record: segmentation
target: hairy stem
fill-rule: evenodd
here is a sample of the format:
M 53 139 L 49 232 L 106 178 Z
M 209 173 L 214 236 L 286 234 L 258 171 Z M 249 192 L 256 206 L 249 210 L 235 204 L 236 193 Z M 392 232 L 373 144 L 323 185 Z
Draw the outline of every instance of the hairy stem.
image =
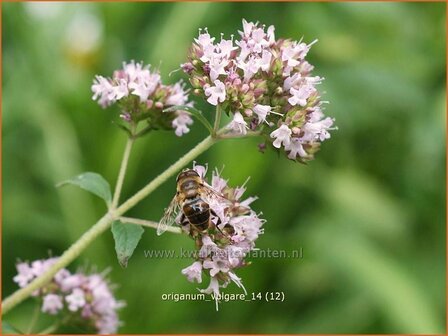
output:
M 214 126 L 213 130 L 215 135 L 216 135 L 219 129 L 220 123 L 221 123 L 221 119 L 222 111 L 220 105 L 218 104 L 216 108 L 216 113 L 215 117 Z
M 122 188 L 127 167 L 132 146 L 134 142 L 134 138 L 133 137 L 129 137 L 127 141 L 121 164 L 121 165 L 115 189 L 112 203 L 111 208 L 114 209 L 117 207 Z
M 139 225 L 152 228 L 157 229 L 157 228 L 159 224 L 158 222 L 134 218 L 126 217 L 121 216 L 123 217 L 119 217 L 120 222 L 128 224 L 132 224 Z M 172 227 L 168 227 L 166 231 L 169 232 L 180 234 L 182 233 L 181 229 L 178 227 L 174 227 L 170 226 Z
M 57 261 L 44 273 L 30 283 L 25 287 L 18 290 L 4 300 L 2 304 L 2 316 L 30 296 L 32 292 L 40 288 L 50 281 L 59 270 L 65 267 L 83 252 L 96 238 L 110 227 L 113 221 L 117 220 L 120 216 L 130 209 L 147 196 L 169 178 L 177 173 L 186 165 L 213 145 L 217 140 L 209 136 L 197 145 L 167 169 L 129 199 L 116 209 L 111 209 L 94 225 L 87 231 L 59 257 Z

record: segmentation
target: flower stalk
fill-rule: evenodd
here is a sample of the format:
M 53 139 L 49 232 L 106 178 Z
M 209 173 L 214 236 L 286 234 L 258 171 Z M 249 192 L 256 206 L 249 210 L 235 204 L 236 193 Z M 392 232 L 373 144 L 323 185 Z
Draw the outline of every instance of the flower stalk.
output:
M 133 144 L 135 140 L 134 135 L 135 131 L 135 127 L 134 126 L 131 132 L 132 135 L 128 138 L 123 156 L 119 173 L 116 185 L 112 202 L 111 208 L 114 209 L 117 207 L 122 188 L 127 167 L 129 160 L 130 154 Z
M 220 126 L 221 121 L 222 109 L 220 105 L 218 104 L 216 108 L 216 114 L 215 118 L 213 131 L 213 135 L 216 136 Z

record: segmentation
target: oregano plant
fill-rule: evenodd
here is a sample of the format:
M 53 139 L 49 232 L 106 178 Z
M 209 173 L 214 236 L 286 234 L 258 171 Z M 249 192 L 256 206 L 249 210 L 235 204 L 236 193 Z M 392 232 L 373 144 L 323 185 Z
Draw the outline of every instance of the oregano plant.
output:
M 115 298 L 105 274 L 82 272 L 72 273 L 65 268 L 103 233 L 111 228 L 119 265 L 126 267 L 144 232 L 143 227 L 155 229 L 161 227 L 157 220 L 124 217 L 127 212 L 171 177 L 177 175 L 197 157 L 218 142 L 235 138 L 258 137 L 260 151 L 273 150 L 293 161 L 304 163 L 312 159 L 322 142 L 330 137 L 330 130 L 335 129 L 333 119 L 324 115 L 319 85 L 324 79 L 313 74 L 314 67 L 305 59 L 315 41 L 309 43 L 275 38 L 275 28 L 244 21 L 238 39 L 233 35 L 226 39 L 222 34 L 219 40 L 209 34 L 207 29 L 201 30 L 192 43 L 186 62 L 180 65 L 187 79 L 173 84 L 162 83 L 159 72 L 141 62 L 131 61 L 112 73 L 110 77 L 96 76 L 92 84 L 93 99 L 103 108 L 118 106 L 117 125 L 127 139 L 116 182 L 112 191 L 108 181 L 98 173 L 86 172 L 61 182 L 58 187 L 77 186 L 103 199 L 106 209 L 104 215 L 60 256 L 31 262 L 21 262 L 17 264 L 18 275 L 13 280 L 21 287 L 2 302 L 2 314 L 6 314 L 31 295 L 40 300 L 39 311 L 59 317 L 57 322 L 42 332 L 52 332 L 65 323 L 76 321 L 84 323 L 97 333 L 115 333 L 120 324 L 117 311 L 125 304 Z M 180 210 L 175 225 L 166 229 L 172 233 L 186 234 L 195 240 L 198 253 L 192 265 L 181 271 L 189 281 L 201 283 L 204 275 L 209 278 L 208 287 L 200 290 L 204 293 L 212 294 L 218 308 L 220 290 L 232 282 L 245 291 L 242 280 L 235 272 L 247 264 L 245 257 L 255 246 L 255 241 L 262 232 L 264 222 L 259 211 L 251 208 L 256 197 L 242 198 L 246 186 L 232 187 L 219 171 L 214 169 L 210 180 L 206 177 L 207 165 L 194 164 L 190 171 L 219 196 L 219 201 L 209 203 L 212 228 L 198 233 L 191 229 L 191 225 Z M 187 135 L 195 120 L 202 124 L 208 136 L 162 172 L 127 200 L 119 200 L 134 143 L 150 132 L 171 130 L 179 137 Z M 212 109 L 208 111 L 201 111 L 194 106 L 192 95 L 207 102 Z M 223 125 L 223 114 L 231 117 L 230 123 Z M 10 331 L 15 328 L 5 324 Z

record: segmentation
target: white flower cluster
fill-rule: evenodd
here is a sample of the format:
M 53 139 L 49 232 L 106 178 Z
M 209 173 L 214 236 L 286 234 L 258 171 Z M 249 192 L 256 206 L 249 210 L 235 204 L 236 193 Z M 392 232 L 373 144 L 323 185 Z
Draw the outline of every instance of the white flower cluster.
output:
M 69 321 L 82 321 L 83 326 L 92 327 L 100 334 L 115 334 L 120 324 L 117 313 L 117 310 L 124 306 L 124 302 L 116 300 L 111 290 L 111 287 L 102 274 L 93 274 L 87 275 L 80 272 L 73 274 L 66 269 L 61 269 L 53 278 L 51 282 L 37 291 L 33 293 L 33 297 L 40 297 L 42 300 L 42 312 L 53 315 L 69 316 Z M 41 275 L 45 272 L 56 262 L 57 258 L 49 258 L 51 259 L 37 260 L 31 263 L 25 262 L 21 262 L 16 265 L 18 274 L 13 279 L 20 287 L 24 287 L 35 278 Z
M 226 180 L 222 178 L 216 169 L 212 175 L 211 186 L 216 192 L 222 194 L 227 201 L 217 199 L 209 204 L 212 211 L 212 223 L 217 227 L 196 237 L 198 248 L 197 260 L 190 266 L 181 271 L 189 281 L 201 283 L 203 273 L 210 275 L 210 282 L 208 287 L 199 291 L 208 294 L 213 294 L 216 304 L 217 311 L 220 293 L 220 288 L 224 288 L 232 281 L 246 292 L 240 278 L 235 274 L 235 270 L 246 265 L 245 256 L 255 248 L 255 242 L 259 235 L 263 233 L 262 226 L 266 220 L 260 218 L 250 207 L 251 203 L 258 198 L 250 197 L 244 200 L 240 200 L 246 190 L 245 185 L 234 188 L 229 187 Z M 195 165 L 194 168 L 203 179 L 207 169 L 203 166 Z M 183 227 L 186 232 L 190 232 L 188 225 Z
M 231 132 L 244 135 L 248 130 L 259 131 L 272 139 L 273 146 L 278 149 L 282 148 L 292 160 L 305 161 L 313 158 L 313 154 L 322 141 L 329 138 L 334 120 L 323 115 L 320 97 L 316 86 L 321 83 L 322 78 L 310 75 L 313 67 L 304 59 L 315 41 L 309 44 L 283 39 L 275 40 L 275 26 L 266 27 L 243 20 L 243 31 L 239 32 L 241 39 L 234 41 L 233 35 L 230 40 L 225 40 L 221 34 L 221 41 L 215 43 L 215 38 L 210 36 L 207 30 L 201 31 L 192 46 L 189 56 L 189 62 L 182 64 L 182 68 L 190 77 L 190 81 L 194 88 L 194 93 L 204 97 L 212 105 L 221 105 L 225 112 L 232 114 L 233 118 L 228 127 Z
M 167 125 L 174 129 L 177 137 L 189 132 L 188 126 L 194 123 L 188 112 L 180 110 L 173 113 L 163 113 L 164 109 L 172 106 L 183 105 L 192 105 L 188 101 L 188 92 L 184 89 L 184 85 L 181 81 L 173 85 L 163 85 L 161 81 L 161 75 L 157 72 L 151 72 L 149 65 L 144 66 L 143 63 L 136 63 L 132 61 L 129 63 L 123 63 L 123 69 L 115 71 L 112 78 L 106 78 L 99 75 L 95 76 L 92 87 L 93 96 L 92 99 L 97 101 L 104 108 L 118 102 L 122 111 L 120 117 L 127 122 L 138 122 L 146 119 L 150 123 L 154 123 L 154 128 L 167 128 Z

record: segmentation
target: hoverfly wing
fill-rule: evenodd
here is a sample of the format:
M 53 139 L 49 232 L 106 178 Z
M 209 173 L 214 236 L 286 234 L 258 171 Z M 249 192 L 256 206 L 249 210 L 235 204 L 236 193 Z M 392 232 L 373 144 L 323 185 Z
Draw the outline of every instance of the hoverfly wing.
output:
M 180 207 L 180 206 L 177 200 L 177 197 L 175 196 L 170 203 L 168 207 L 169 208 L 166 208 L 163 216 L 159 222 L 157 229 L 157 235 L 159 236 L 164 233 L 167 229 L 175 223 L 176 217 L 179 211 Z
M 218 203 L 224 203 L 228 205 L 232 205 L 232 202 L 219 192 L 216 190 L 210 185 L 204 181 L 203 184 L 203 196 L 205 201 L 211 204 Z

